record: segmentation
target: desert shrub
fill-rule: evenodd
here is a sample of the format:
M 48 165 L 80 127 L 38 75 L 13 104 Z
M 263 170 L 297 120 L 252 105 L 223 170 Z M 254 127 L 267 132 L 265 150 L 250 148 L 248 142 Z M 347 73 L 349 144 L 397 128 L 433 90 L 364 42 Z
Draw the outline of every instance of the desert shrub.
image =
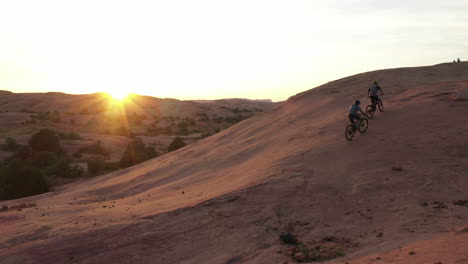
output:
M 279 237 L 280 241 L 285 244 L 297 244 L 298 242 L 298 240 L 292 234 L 288 233 L 282 233 L 284 234 L 280 234 Z
M 106 172 L 108 172 L 120 169 L 120 166 L 119 162 L 106 162 L 104 159 L 100 158 L 96 158 L 87 161 L 88 171 L 89 174 L 93 176 Z
M 184 121 L 180 122 L 177 124 L 177 126 L 179 129 L 185 129 L 183 128 L 187 129 L 188 127 L 188 123 Z
M 136 138 L 129 143 L 124 153 L 123 154 L 119 163 L 121 168 L 125 168 L 142 162 L 157 156 L 157 152 L 154 148 L 150 146 L 146 146 L 140 138 Z
M 148 133 L 149 133 L 153 135 L 171 135 L 173 131 L 171 127 L 169 126 L 165 127 L 153 127 L 149 129 L 148 128 Z
M 24 160 L 28 158 L 32 155 L 32 149 L 28 146 L 20 146 L 16 152 L 15 153 L 15 157 L 19 159 Z
M 96 175 L 103 171 L 105 167 L 105 161 L 101 158 L 95 158 L 87 161 L 88 170 L 89 174 L 94 175 Z
M 212 120 L 214 123 L 222 123 L 223 121 L 223 117 L 213 117 Z
M 168 147 L 168 152 L 170 152 L 176 150 L 185 146 L 186 146 L 185 142 L 179 137 L 175 137 Z
M 120 169 L 120 163 L 118 162 L 105 162 L 105 167 L 103 168 L 107 171 L 111 171 L 118 170 Z
M 51 177 L 74 178 L 78 177 L 82 175 L 83 171 L 79 166 L 72 164 L 72 160 L 66 155 L 62 153 L 59 154 L 51 152 L 42 151 L 40 152 L 36 152 L 31 154 L 27 159 L 19 160 L 21 166 L 25 166 L 39 169 L 46 175 Z
M 8 199 L 8 190 L 6 185 L 7 169 L 3 167 L 0 167 L 0 201 Z
M 79 159 L 83 157 L 83 155 L 81 153 L 77 152 L 76 152 L 72 154 L 72 157 L 76 159 Z
M 181 135 L 187 135 L 189 134 L 188 127 L 189 126 L 187 122 L 186 121 L 182 121 L 177 124 L 178 130 L 178 134 Z
M 13 152 L 17 150 L 20 146 L 16 141 L 14 138 L 8 137 L 4 140 L 4 144 L 0 145 L 0 148 L 1 150 Z
M 186 128 L 183 128 L 179 129 L 179 130 L 177 134 L 180 135 L 189 135 L 189 130 Z
M 79 133 L 73 132 L 59 132 L 58 135 L 60 139 L 75 140 L 80 140 L 82 139 Z
M 195 123 L 194 119 L 190 117 L 186 117 L 185 120 L 186 124 L 189 126 L 194 126 L 195 124 Z
M 49 129 L 43 129 L 38 132 L 39 133 L 34 134 L 29 142 L 29 145 L 33 151 L 41 151 L 56 152 L 60 152 L 61 150 L 60 144 L 60 140 L 56 133 L 53 131 Z
M 34 167 L 41 168 L 45 168 L 53 165 L 57 162 L 59 158 L 58 157 L 55 153 L 46 151 L 41 151 L 33 154 L 29 160 L 29 164 Z
M 72 161 L 67 157 L 63 157 L 58 159 L 56 163 L 53 164 L 47 168 L 44 169 L 47 175 L 51 175 L 64 178 L 75 178 L 80 177 L 83 173 L 83 171 L 81 167 L 77 165 L 72 164 Z
M 78 151 L 79 153 L 98 154 L 106 156 L 108 156 L 108 154 L 106 150 L 102 146 L 100 141 L 98 141 L 88 146 L 85 146 L 79 149 Z
M 242 111 L 238 108 L 230 108 L 229 110 L 234 113 L 239 113 Z
M 30 167 L 22 167 L 16 168 L 2 169 L 2 173 L 1 177 L 4 184 L 3 189 L 3 195 L 2 195 L 4 199 L 15 199 L 28 196 L 44 193 L 49 191 L 49 187 L 41 170 L 36 168 Z

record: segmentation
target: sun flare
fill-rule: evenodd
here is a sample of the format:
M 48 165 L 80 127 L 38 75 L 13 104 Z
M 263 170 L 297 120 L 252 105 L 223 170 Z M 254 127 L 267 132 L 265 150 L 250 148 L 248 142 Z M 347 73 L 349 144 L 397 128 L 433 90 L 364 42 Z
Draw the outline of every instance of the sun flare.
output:
M 108 94 L 113 98 L 117 100 L 121 101 L 125 99 L 129 96 L 129 93 L 124 91 L 117 90 L 115 91 L 109 91 Z

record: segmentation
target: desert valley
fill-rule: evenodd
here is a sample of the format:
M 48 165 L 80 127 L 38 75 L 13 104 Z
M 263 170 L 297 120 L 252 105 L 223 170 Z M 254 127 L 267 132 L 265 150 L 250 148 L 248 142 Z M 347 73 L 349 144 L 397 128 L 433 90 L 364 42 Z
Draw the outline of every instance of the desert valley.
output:
M 30 161 L 42 164 L 68 156 L 66 167 L 82 171 L 79 175 L 61 177 L 61 169 L 39 169 L 50 173 L 43 178 L 51 190 L 34 196 L 7 198 L 0 202 L 0 263 L 220 263 L 224 264 L 320 262 L 332 264 L 408 263 L 415 264 L 467 264 L 468 258 L 468 62 L 429 66 L 378 70 L 342 78 L 292 96 L 283 102 L 231 99 L 211 101 L 182 101 L 134 95 L 123 106 L 102 94 L 72 95 L 57 93 L 35 94 L 18 94 L 0 91 L 0 139 L 6 149 L 10 145 L 34 148 L 33 136 L 45 129 L 56 136 L 61 151 Z M 376 112 L 365 134 L 356 134 L 351 142 L 344 138 L 348 108 L 356 98 L 367 104 L 367 89 L 374 80 L 379 80 L 384 91 L 385 112 Z M 134 140 L 148 156 L 120 167 L 123 158 Z M 0 152 L 3 162 L 22 155 L 15 150 Z M 176 136 L 186 145 L 167 151 Z M 89 168 L 97 159 L 102 162 L 99 172 L 90 173 Z

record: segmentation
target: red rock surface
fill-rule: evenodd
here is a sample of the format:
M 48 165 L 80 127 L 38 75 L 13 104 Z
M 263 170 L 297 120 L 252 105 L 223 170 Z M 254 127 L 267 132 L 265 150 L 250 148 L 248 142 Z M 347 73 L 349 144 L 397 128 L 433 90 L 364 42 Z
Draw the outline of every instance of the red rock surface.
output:
M 468 263 L 468 232 L 462 230 L 468 225 L 468 207 L 452 203 L 468 199 L 468 102 L 463 99 L 468 87 L 468 62 L 424 67 L 383 70 L 360 74 L 334 81 L 294 96 L 271 111 L 246 120 L 226 130 L 176 151 L 127 169 L 79 183 L 67 185 L 54 192 L 18 200 L 0 202 L 0 206 L 34 202 L 38 206 L 0 212 L 0 263 L 276 263 L 293 262 L 278 238 L 281 232 L 291 232 L 305 244 L 331 236 L 348 241 L 344 256 L 328 263 Z M 365 135 L 357 135 L 350 143 L 344 139 L 344 130 L 347 123 L 346 110 L 356 97 L 366 102 L 367 89 L 374 79 L 382 79 L 386 112 L 375 114 Z

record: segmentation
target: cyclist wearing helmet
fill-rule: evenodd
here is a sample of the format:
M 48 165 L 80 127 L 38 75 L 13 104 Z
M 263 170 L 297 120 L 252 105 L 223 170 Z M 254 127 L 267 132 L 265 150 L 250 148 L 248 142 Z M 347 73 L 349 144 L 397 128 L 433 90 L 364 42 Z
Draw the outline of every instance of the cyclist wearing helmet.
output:
M 373 105 L 372 105 L 374 112 L 375 110 L 375 106 L 379 100 L 378 94 L 379 90 L 381 95 L 383 95 L 384 94 L 382 88 L 378 85 L 378 81 L 374 81 L 374 85 L 368 89 L 368 96 L 371 100 Z
M 365 116 L 367 116 L 362 110 L 359 106 L 360 102 L 359 100 L 355 100 L 354 104 L 351 106 L 350 107 L 348 111 L 348 116 L 351 123 L 354 127 L 354 119 L 359 120 L 361 120 L 360 116 L 358 114 L 359 112 L 363 114 Z

